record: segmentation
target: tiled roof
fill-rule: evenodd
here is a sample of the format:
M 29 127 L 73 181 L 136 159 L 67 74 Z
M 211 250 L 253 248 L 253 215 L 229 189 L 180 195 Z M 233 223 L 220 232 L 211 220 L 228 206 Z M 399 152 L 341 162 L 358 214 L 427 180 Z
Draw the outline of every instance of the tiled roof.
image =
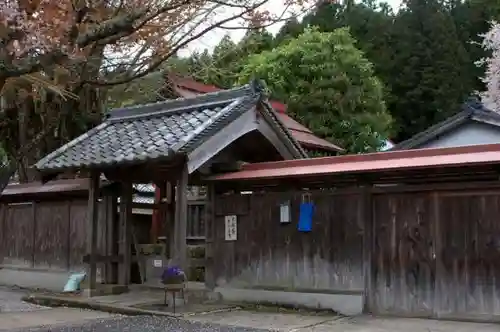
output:
M 155 188 L 153 184 L 134 184 L 134 189 L 140 193 L 153 194 L 153 196 L 155 192 Z
M 187 153 L 194 149 L 246 111 L 252 108 L 261 97 L 262 91 L 256 83 L 235 89 L 221 91 L 192 98 L 181 99 L 121 109 L 113 110 L 103 123 L 46 156 L 34 166 L 41 171 L 58 171 L 64 169 L 86 167 L 101 167 L 127 163 L 131 164 L 153 159 L 168 157 L 178 153 Z
M 280 120 L 290 133 L 292 137 L 304 147 L 316 150 L 320 150 L 334 152 L 342 152 L 344 149 L 326 140 L 314 135 L 314 133 L 308 128 L 299 123 L 290 116 L 286 114 L 286 105 L 280 102 L 270 100 L 269 103 L 276 112 Z M 172 85 L 176 94 L 183 97 L 194 97 L 202 94 L 222 90 L 215 86 L 201 83 L 187 77 L 183 77 L 172 73 L 166 73 L 166 77 Z

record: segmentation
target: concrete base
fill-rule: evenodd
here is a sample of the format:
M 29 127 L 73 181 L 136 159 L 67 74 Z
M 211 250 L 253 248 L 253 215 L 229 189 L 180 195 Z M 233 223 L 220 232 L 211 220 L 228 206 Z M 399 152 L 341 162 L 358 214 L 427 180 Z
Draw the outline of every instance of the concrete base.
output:
M 280 305 L 294 306 L 312 309 L 323 309 L 332 310 L 341 314 L 351 316 L 362 314 L 363 302 L 363 297 L 360 295 L 345 295 L 291 292 L 258 290 L 252 289 L 246 289 L 223 287 L 216 287 L 213 293 L 218 293 L 223 301 L 236 302 L 265 303 Z
M 41 289 L 56 292 L 61 292 L 69 277 L 73 272 L 56 272 L 36 270 L 22 269 L 0 268 L 0 285 L 10 286 L 10 287 L 14 286 L 32 289 Z
M 88 297 L 115 295 L 122 294 L 128 292 L 128 288 L 127 286 L 111 284 L 99 284 L 96 289 L 91 289 L 87 288 L 83 289 L 82 294 L 83 296 Z

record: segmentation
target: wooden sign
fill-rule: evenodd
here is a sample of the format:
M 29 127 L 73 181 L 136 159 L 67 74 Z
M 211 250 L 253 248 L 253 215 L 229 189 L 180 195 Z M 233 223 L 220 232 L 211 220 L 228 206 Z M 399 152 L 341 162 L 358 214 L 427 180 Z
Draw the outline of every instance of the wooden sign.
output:
M 229 216 L 225 216 L 225 240 L 228 241 L 236 241 L 237 239 L 237 216 L 235 215 L 227 215 Z

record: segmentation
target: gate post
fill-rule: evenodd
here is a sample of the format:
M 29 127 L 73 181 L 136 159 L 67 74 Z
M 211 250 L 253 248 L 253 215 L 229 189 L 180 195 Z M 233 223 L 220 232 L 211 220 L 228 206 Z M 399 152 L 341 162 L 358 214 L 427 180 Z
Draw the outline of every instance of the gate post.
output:
M 372 274 L 373 270 L 372 263 L 372 254 L 374 246 L 374 228 L 372 186 L 365 184 L 361 188 L 359 212 L 360 224 L 363 225 L 363 277 L 364 281 L 363 304 L 363 313 L 369 313 L 372 308 L 373 290 Z

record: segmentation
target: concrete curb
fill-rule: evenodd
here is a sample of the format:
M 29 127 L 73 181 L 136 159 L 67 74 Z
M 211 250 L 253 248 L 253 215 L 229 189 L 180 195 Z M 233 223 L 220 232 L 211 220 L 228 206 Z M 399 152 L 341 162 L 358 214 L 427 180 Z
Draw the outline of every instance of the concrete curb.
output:
M 161 316 L 179 319 L 187 319 L 199 315 L 205 315 L 215 313 L 227 312 L 241 309 L 240 307 L 236 306 L 228 308 L 205 311 L 201 312 L 171 313 L 155 310 L 151 310 L 134 307 L 111 304 L 107 304 L 89 301 L 76 298 L 71 298 L 60 296 L 41 294 L 30 294 L 32 295 L 23 296 L 22 301 L 31 303 L 42 306 L 53 307 L 68 307 L 93 310 L 130 316 L 147 315 Z
M 178 319 L 183 317 L 183 314 L 176 314 L 159 311 L 143 309 L 125 306 L 107 304 L 82 300 L 80 299 L 49 295 L 37 294 L 31 294 L 31 295 L 21 297 L 23 301 L 43 306 L 54 307 L 68 307 L 84 309 L 88 309 L 105 312 L 130 316 L 145 315 L 151 315 L 164 316 Z

